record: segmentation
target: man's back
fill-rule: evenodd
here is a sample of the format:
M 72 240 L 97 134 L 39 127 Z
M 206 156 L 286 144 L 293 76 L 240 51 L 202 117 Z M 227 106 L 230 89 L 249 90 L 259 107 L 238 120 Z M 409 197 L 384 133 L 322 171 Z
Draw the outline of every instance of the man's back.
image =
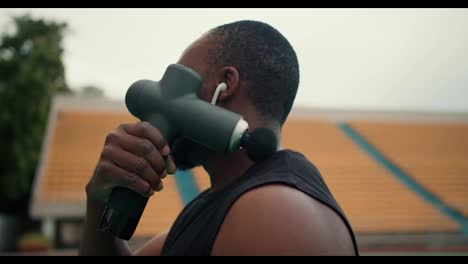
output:
M 347 255 L 358 254 L 357 247 L 352 229 L 343 213 L 315 167 L 300 154 L 286 150 L 280 151 L 268 160 L 252 167 L 238 180 L 221 190 L 214 192 L 207 190 L 191 202 L 178 217 L 167 237 L 161 255 L 325 255 Z

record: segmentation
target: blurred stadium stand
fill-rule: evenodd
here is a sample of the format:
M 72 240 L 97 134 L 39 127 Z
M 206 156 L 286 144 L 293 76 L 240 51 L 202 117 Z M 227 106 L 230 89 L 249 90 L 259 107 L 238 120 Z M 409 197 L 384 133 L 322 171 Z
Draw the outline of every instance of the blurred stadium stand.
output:
M 397 250 L 412 247 L 427 249 L 436 248 L 468 248 L 468 114 L 330 110 L 295 108 L 283 129 L 282 146 L 302 153 L 318 167 L 329 187 L 344 210 L 357 234 L 361 250 L 372 252 L 379 249 L 390 248 Z M 57 247 L 76 246 L 76 239 L 67 239 L 62 230 L 67 223 L 82 223 L 85 211 L 85 185 L 92 175 L 107 133 L 121 123 L 137 121 L 127 111 L 123 102 L 103 99 L 90 99 L 70 97 L 56 97 L 50 115 L 47 133 L 43 146 L 40 163 L 37 173 L 31 209 L 32 216 L 42 220 L 44 233 L 58 241 Z M 184 204 L 197 193 L 209 187 L 209 180 L 204 171 L 198 168 L 191 172 L 164 179 L 165 190 L 152 197 L 135 234 L 135 241 L 142 241 L 169 228 Z

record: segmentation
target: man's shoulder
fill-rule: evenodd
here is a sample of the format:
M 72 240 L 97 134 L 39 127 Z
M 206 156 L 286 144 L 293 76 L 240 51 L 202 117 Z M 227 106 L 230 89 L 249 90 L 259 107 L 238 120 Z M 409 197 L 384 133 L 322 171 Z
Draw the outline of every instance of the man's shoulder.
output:
M 299 171 L 302 173 L 320 175 L 319 169 L 315 165 L 311 160 L 302 153 L 294 150 L 288 149 L 284 149 L 279 151 L 276 156 L 276 160 L 273 160 L 272 164 L 278 167 L 283 167 L 287 165 L 288 171 Z
M 213 247 L 212 254 L 217 255 L 317 255 L 353 254 L 354 250 L 350 234 L 346 226 L 337 213 L 327 206 L 295 188 L 281 184 L 269 184 L 255 188 L 245 193 L 236 200 L 226 217 Z

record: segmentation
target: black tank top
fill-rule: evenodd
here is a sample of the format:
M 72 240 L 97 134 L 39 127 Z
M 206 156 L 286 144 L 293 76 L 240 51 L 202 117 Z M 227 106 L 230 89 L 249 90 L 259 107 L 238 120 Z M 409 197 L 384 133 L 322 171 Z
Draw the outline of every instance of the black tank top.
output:
M 346 217 L 329 190 L 316 167 L 307 160 L 302 154 L 289 150 L 283 150 L 277 152 L 270 158 L 249 168 L 244 175 L 224 189 L 217 192 L 212 192 L 208 189 L 199 195 L 186 206 L 176 220 L 167 237 L 162 250 L 161 255 L 189 256 L 210 255 L 214 243 L 225 217 L 236 200 L 246 192 L 263 185 L 277 183 L 285 184 L 301 191 L 331 208 L 342 218 L 350 233 L 356 254 L 360 255 L 353 231 Z

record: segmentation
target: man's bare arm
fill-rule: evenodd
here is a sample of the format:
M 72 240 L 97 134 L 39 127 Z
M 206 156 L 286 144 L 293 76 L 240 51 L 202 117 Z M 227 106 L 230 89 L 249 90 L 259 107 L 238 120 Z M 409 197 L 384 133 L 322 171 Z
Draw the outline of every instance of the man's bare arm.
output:
M 284 185 L 275 184 L 261 187 L 248 192 L 238 199 L 229 212 L 221 228 L 212 250 L 212 255 L 355 255 L 354 249 L 350 234 L 341 218 L 331 209 L 300 191 Z

